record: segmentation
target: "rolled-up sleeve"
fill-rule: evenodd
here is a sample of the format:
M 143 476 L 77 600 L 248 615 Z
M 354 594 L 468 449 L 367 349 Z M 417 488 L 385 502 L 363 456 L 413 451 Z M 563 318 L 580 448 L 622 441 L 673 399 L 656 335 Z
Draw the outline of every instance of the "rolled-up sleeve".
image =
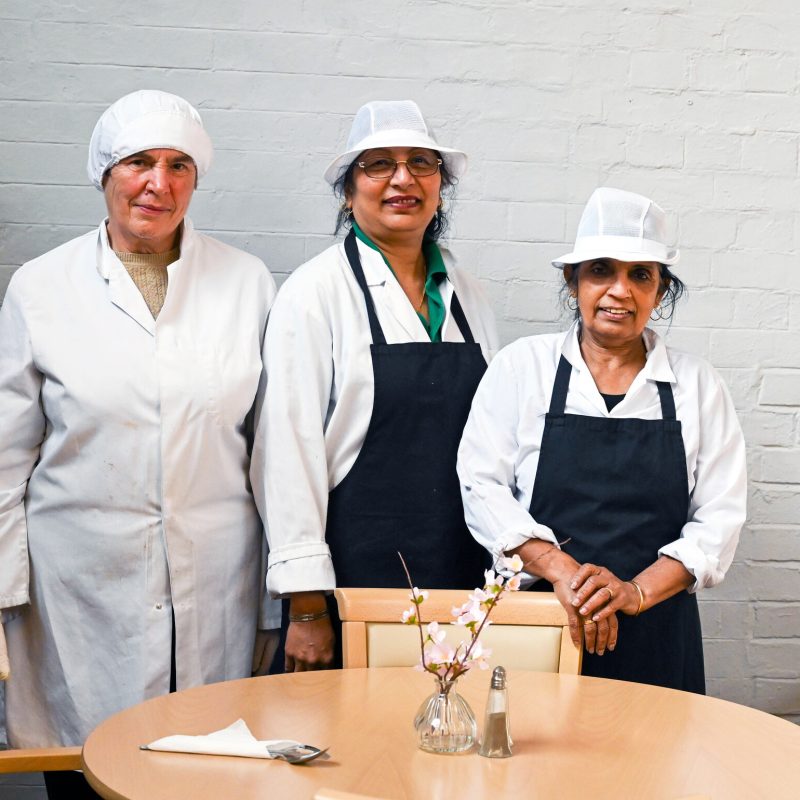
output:
M 746 464 L 745 443 L 732 401 L 722 380 L 710 366 L 704 365 L 697 378 L 698 417 L 697 428 L 699 432 L 698 449 L 694 470 L 694 488 L 691 495 L 687 522 L 682 529 L 680 538 L 662 547 L 659 553 L 679 560 L 695 578 L 695 583 L 689 588 L 690 592 L 720 584 L 732 562 L 740 533 L 746 517 Z
M 329 483 L 324 427 L 330 401 L 333 378 L 332 339 L 329 325 L 311 309 L 308 299 L 287 285 L 279 293 L 270 313 L 265 341 L 266 391 L 257 419 L 251 471 L 255 498 L 265 526 L 269 549 L 266 586 L 272 596 L 283 596 L 295 592 L 320 590 L 332 591 L 335 585 L 334 571 L 325 537 Z
M 0 608 L 8 608 L 29 602 L 29 569 L 26 522 L 24 501 L 28 480 L 37 460 L 45 429 L 45 420 L 40 400 L 42 378 L 34 363 L 30 332 L 17 280 L 12 278 L 0 312 L 0 425 Z

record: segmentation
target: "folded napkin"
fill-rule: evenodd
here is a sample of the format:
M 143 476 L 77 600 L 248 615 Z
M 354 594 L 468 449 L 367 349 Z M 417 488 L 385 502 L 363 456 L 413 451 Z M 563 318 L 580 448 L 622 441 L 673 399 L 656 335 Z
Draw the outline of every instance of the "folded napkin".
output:
M 205 735 L 174 735 L 162 738 L 142 747 L 142 749 L 175 752 L 249 757 L 270 759 L 277 757 L 277 753 L 271 751 L 303 745 L 293 740 L 256 740 L 244 720 L 240 719 L 224 729 Z

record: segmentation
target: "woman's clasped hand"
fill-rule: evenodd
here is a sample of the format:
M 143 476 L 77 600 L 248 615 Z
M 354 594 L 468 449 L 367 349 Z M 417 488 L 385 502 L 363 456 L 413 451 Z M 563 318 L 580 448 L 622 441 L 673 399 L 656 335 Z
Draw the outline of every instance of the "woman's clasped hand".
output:
M 613 651 L 616 646 L 619 633 L 616 612 L 635 615 L 639 605 L 638 592 L 632 584 L 621 580 L 608 570 L 590 563 L 584 563 L 570 581 L 569 586 L 575 595 L 571 602 L 572 607 L 576 609 L 583 622 L 585 645 L 588 652 L 603 655 L 606 649 Z

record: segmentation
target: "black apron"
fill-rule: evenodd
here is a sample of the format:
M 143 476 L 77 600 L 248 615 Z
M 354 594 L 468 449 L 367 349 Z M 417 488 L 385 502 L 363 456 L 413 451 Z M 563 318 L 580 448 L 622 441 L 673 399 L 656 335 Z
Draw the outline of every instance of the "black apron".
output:
M 473 538 L 466 527 L 456 467 L 457 450 L 475 391 L 486 369 L 486 360 L 474 339 L 456 294 L 452 295 L 450 311 L 465 341 L 454 342 L 386 344 L 359 258 L 355 234 L 351 231 L 345 239 L 345 252 L 365 300 L 372 339 L 371 350 L 374 384 L 374 400 L 371 418 L 361 450 L 348 474 L 329 494 L 326 535 L 338 587 L 407 587 L 407 580 L 397 553 L 401 551 L 415 586 L 426 588 L 471 589 L 484 584 L 483 572 L 490 564 L 489 554 Z M 337 638 L 336 666 L 340 666 L 340 626 L 334 598 L 327 599 Z M 273 663 L 273 670 L 282 669 L 282 646 Z M 284 631 L 288 624 L 288 603 L 284 603 Z
M 689 501 L 684 447 L 670 383 L 657 382 L 662 412 L 662 420 L 620 419 L 564 414 L 572 367 L 561 355 L 545 425 L 530 508 L 531 517 L 552 529 L 559 542 L 570 540 L 561 548 L 579 563 L 589 562 L 606 567 L 622 580 L 630 580 L 657 559 L 659 548 L 677 539 L 687 519 Z M 705 694 L 705 686 L 701 631 L 696 596 L 683 591 L 635 617 L 618 613 L 619 639 L 616 648 L 601 656 L 584 652 L 582 674 L 633 681 Z M 542 590 L 542 581 L 531 588 Z

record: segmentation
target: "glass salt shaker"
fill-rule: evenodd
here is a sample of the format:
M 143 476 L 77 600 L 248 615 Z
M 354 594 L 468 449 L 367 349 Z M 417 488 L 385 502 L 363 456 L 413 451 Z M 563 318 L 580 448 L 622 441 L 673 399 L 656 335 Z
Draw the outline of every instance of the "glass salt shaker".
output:
M 509 729 L 508 704 L 508 695 L 506 685 L 506 671 L 502 666 L 498 666 L 493 671 L 487 702 L 483 733 L 479 754 L 486 757 L 495 758 L 505 758 L 512 755 L 512 744 Z

